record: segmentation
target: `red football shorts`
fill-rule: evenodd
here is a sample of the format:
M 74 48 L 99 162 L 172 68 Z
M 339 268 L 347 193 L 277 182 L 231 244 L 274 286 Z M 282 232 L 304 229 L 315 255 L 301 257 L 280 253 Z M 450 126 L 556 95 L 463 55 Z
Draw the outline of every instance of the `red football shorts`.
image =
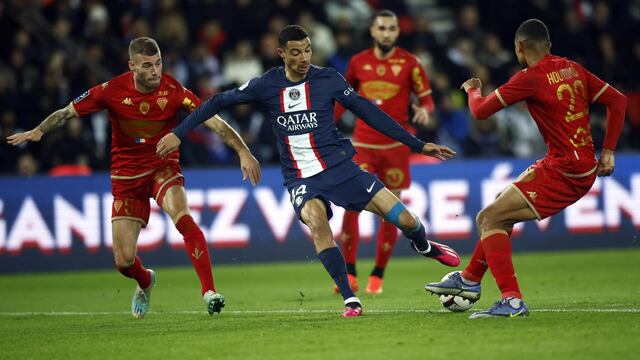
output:
M 514 187 L 519 191 L 539 220 L 543 219 L 556 214 L 577 201 L 589 191 L 595 181 L 596 175 L 595 168 L 584 174 L 576 175 L 563 173 L 550 167 L 539 160 L 522 173 L 518 179 L 513 183 Z
M 167 190 L 174 185 L 180 186 L 184 186 L 184 178 L 181 172 L 181 168 L 177 161 L 168 161 L 166 164 L 158 168 L 139 175 L 127 178 L 112 178 L 112 192 L 114 199 L 112 206 L 112 221 L 116 219 L 129 219 L 141 221 L 145 227 L 150 217 L 150 207 L 149 198 L 154 198 L 159 206 L 162 207 L 162 202 Z
M 410 187 L 411 180 L 409 168 L 409 161 L 411 150 L 406 146 L 402 145 L 386 149 L 374 149 L 357 146 L 357 153 L 353 159 L 364 170 L 376 175 L 385 185 L 390 190 L 404 190 Z

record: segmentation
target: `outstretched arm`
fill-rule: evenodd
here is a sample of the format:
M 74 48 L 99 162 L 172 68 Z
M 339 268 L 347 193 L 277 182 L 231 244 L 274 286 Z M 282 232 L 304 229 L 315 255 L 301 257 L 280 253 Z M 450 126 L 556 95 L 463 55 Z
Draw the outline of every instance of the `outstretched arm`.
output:
M 355 115 L 359 117 L 376 130 L 406 145 L 415 152 L 434 157 L 443 160 L 452 158 L 456 153 L 448 147 L 431 143 L 426 143 L 412 135 L 403 128 L 394 120 L 372 103 L 361 96 L 356 95 L 356 99 L 352 101 L 349 108 Z
M 237 153 L 240 159 L 240 164 L 243 176 L 243 181 L 249 178 L 253 186 L 255 186 L 259 183 L 261 176 L 261 172 L 260 165 L 240 136 L 229 124 L 217 115 L 207 121 L 203 124 L 216 133 L 223 141 Z
M 156 153 L 161 159 L 171 152 L 177 149 L 188 132 L 200 124 L 212 118 L 223 109 L 231 106 L 254 101 L 260 99 L 260 89 L 257 88 L 258 78 L 251 80 L 238 88 L 226 91 L 216 95 L 200 105 L 189 115 L 170 133 L 164 136 L 157 144 Z
M 51 114 L 35 128 L 25 132 L 13 134 L 6 139 L 8 143 L 16 146 L 28 141 L 36 142 L 40 141 L 43 135 L 55 129 L 63 126 L 67 120 L 78 116 L 70 103 L 66 107 L 56 111 Z
M 488 96 L 482 98 L 481 91 L 482 84 L 478 78 L 471 78 L 463 83 L 461 87 L 468 95 L 468 105 L 472 115 L 475 119 L 480 120 L 486 119 L 504 107 L 506 107 L 506 104 L 502 102 L 495 91 Z
M 592 100 L 607 106 L 607 121 L 605 137 L 602 151 L 598 161 L 597 176 L 608 176 L 613 173 L 615 164 L 614 153 L 617 143 L 620 134 L 623 126 L 627 103 L 627 97 L 608 84 L 603 92 Z

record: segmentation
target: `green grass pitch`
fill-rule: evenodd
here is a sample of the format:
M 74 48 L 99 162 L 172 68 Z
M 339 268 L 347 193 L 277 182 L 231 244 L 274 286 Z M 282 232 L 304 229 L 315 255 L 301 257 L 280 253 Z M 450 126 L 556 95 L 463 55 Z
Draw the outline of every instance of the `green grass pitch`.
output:
M 633 359 L 640 336 L 640 248 L 617 250 L 517 254 L 514 258 L 520 285 L 532 314 L 527 318 L 467 320 L 468 313 L 451 313 L 443 310 L 437 298 L 426 294 L 423 288 L 424 282 L 437 280 L 449 270 L 433 261 L 417 258 L 393 258 L 386 274 L 383 294 L 376 296 L 360 294 L 364 307 L 364 317 L 345 319 L 339 317 L 342 307 L 341 297 L 331 294 L 332 284 L 319 262 L 215 266 L 214 275 L 218 289 L 228 300 L 222 314 L 208 315 L 199 296 L 199 283 L 191 268 L 157 268 L 158 282 L 152 296 L 151 311 L 144 320 L 134 320 L 129 312 L 134 283 L 113 271 L 78 272 L 0 276 L 0 359 L 40 358 L 55 359 L 112 359 L 116 358 L 175 359 L 418 359 Z M 500 297 L 492 277 L 487 273 L 481 299 L 472 310 L 489 306 Z M 359 262 L 360 280 L 363 287 L 372 261 Z

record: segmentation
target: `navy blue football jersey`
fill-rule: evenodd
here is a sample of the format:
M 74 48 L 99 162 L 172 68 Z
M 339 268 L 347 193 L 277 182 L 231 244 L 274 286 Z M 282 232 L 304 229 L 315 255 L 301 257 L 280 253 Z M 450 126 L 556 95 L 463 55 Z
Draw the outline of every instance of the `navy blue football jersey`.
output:
M 272 128 L 277 141 L 281 162 L 283 176 L 286 184 L 300 178 L 308 178 L 353 157 L 355 150 L 351 143 L 335 127 L 333 117 L 334 102 L 338 102 L 371 125 L 375 129 L 405 144 L 416 152 L 421 152 L 425 143 L 408 133 L 392 119 L 368 100 L 358 95 L 340 74 L 335 69 L 311 66 L 304 80 L 297 82 L 291 82 L 286 78 L 284 67 L 276 67 L 236 88 L 216 95 L 201 105 L 172 131 L 182 140 L 189 130 L 212 117 L 226 107 L 249 102 L 261 102 L 267 107 Z

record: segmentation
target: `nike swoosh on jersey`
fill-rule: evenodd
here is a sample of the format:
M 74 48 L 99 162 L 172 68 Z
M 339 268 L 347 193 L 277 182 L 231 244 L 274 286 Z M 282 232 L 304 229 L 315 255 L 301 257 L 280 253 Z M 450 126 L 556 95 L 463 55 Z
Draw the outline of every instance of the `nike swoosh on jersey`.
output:
M 291 104 L 288 105 L 288 108 L 291 109 L 301 104 L 300 101 L 299 103 Z
M 369 194 L 372 190 L 375 184 L 375 183 L 374 181 L 368 189 L 367 187 L 367 191 Z

